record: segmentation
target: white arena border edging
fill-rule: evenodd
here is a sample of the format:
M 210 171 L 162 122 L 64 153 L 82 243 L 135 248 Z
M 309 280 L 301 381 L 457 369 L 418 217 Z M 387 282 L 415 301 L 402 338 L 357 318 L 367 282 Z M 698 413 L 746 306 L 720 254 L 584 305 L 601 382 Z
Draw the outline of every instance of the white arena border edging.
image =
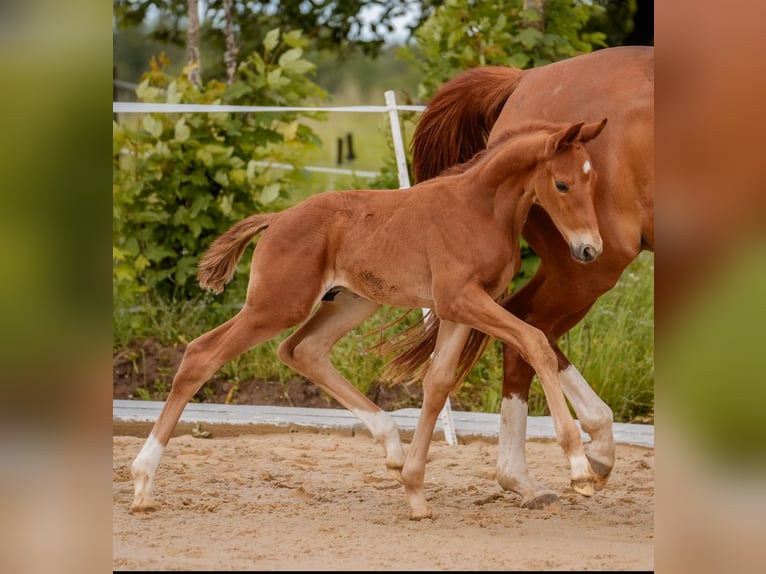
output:
M 188 434 L 197 426 L 203 431 L 209 431 L 215 437 L 276 432 L 290 432 L 295 430 L 338 433 L 350 436 L 360 433 L 369 435 L 369 431 L 354 415 L 345 409 L 236 405 L 201 403 L 188 403 L 175 430 L 174 435 Z M 160 401 L 113 400 L 113 435 L 143 436 L 147 435 L 159 415 L 164 403 Z M 464 441 L 475 439 L 497 441 L 500 422 L 500 414 L 451 411 L 456 436 Z M 614 435 L 617 443 L 654 448 L 654 425 L 614 423 Z M 527 439 L 556 439 L 551 417 L 547 416 L 528 417 L 527 428 Z M 402 438 L 408 440 L 412 438 L 421 409 L 409 408 L 390 412 L 399 427 Z M 441 424 L 437 424 L 434 434 L 435 439 L 446 439 Z M 587 442 L 588 438 L 583 432 L 583 437 Z

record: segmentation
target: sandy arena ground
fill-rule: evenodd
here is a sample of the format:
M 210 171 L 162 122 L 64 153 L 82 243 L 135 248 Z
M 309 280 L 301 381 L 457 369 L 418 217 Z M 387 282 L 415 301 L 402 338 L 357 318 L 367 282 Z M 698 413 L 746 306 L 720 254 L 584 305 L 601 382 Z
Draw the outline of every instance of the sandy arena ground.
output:
M 588 500 L 569 489 L 567 464 L 560 448 L 553 441 L 529 441 L 526 457 L 535 476 L 560 494 L 563 510 L 557 513 L 521 509 L 518 495 L 504 492 L 493 478 L 497 444 L 478 440 L 452 447 L 439 439 L 432 444 L 426 471 L 426 492 L 435 518 L 410 522 L 404 490 L 385 470 L 382 448 L 368 436 L 300 431 L 202 439 L 186 435 L 171 439 L 154 482 L 159 509 L 148 513 L 131 514 L 132 484 L 129 467 L 144 438 L 116 435 L 113 440 L 113 566 L 115 570 L 654 570 L 654 450 L 646 448 L 617 444 L 617 464 L 607 488 Z

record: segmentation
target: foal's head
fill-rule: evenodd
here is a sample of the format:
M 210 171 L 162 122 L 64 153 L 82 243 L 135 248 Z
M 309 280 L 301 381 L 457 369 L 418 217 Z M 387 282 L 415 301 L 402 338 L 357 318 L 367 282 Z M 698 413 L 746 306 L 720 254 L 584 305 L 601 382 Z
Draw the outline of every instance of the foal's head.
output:
M 546 142 L 543 160 L 537 163 L 528 184 L 533 192 L 533 201 L 542 207 L 550 216 L 556 227 L 568 243 L 573 259 L 586 264 L 593 261 L 602 253 L 603 245 L 598 226 L 594 203 L 597 176 L 588 152 L 582 144 L 591 140 L 599 134 L 607 121 L 603 121 L 587 124 L 581 122 L 563 127 L 550 135 Z

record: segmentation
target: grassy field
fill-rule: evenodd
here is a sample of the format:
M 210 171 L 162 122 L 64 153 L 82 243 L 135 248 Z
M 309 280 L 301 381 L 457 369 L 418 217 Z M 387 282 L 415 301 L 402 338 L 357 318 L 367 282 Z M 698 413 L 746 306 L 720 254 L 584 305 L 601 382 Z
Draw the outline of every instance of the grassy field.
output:
M 324 143 L 320 148 L 306 157 L 304 165 L 364 172 L 379 173 L 386 163 L 395 161 L 391 140 L 391 127 L 387 112 L 339 112 L 327 112 L 327 119 L 323 121 L 309 120 L 305 121 Z M 305 187 L 291 191 L 291 198 L 298 202 L 315 193 L 333 190 L 362 189 L 371 186 L 372 178 L 361 175 L 328 174 L 313 172 Z M 367 96 L 350 86 L 324 103 L 325 107 L 385 105 L 384 90 L 379 95 Z M 414 125 L 413 121 L 419 117 L 419 112 L 400 113 L 402 133 L 405 147 L 408 151 Z M 351 135 L 354 158 L 349 160 L 348 136 Z M 342 141 L 341 164 L 338 163 L 338 139 Z

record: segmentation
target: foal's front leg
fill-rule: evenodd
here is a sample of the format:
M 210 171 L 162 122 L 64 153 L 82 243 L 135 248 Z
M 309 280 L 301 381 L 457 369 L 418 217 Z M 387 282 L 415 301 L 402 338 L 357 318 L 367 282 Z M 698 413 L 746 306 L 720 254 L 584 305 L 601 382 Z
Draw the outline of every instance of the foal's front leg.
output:
M 425 469 L 427 456 L 437 419 L 456 381 L 455 376 L 461 352 L 466 343 L 471 330 L 464 325 L 443 321 L 440 325 L 433 356 L 423 382 L 424 390 L 424 398 L 418 423 L 410 446 L 402 472 L 402 480 L 410 507 L 410 519 L 417 520 L 431 517 L 432 513 L 425 496 L 424 487 Z
M 565 297 L 556 287 L 566 278 L 578 277 L 584 282 L 582 267 L 572 262 L 567 253 L 562 253 L 557 267 L 542 264 L 533 278 L 502 304 L 508 311 L 545 332 L 551 341 L 555 341 L 580 321 L 587 313 L 598 295 L 608 288 L 610 278 L 601 273 L 603 283 L 588 281 L 593 290 L 580 289 Z M 597 395 L 556 343 L 551 343 L 558 359 L 558 379 L 564 393 L 575 411 L 583 430 L 589 434 L 591 441 L 585 445 L 586 455 L 596 476 L 595 489 L 600 489 L 605 486 L 615 462 L 615 445 L 612 428 L 613 412 L 605 402 Z M 498 480 L 503 487 L 528 480 L 526 464 L 509 463 L 508 458 L 512 453 L 524 452 L 525 445 L 527 412 L 516 405 L 520 400 L 526 408 L 534 371 L 515 348 L 505 345 L 503 349 L 503 404 L 509 415 L 501 419 L 500 440 L 512 445 L 509 450 L 498 452 Z M 531 508 L 548 508 L 550 495 L 530 499 Z M 606 258 L 602 258 L 593 265 L 598 266 Z M 548 258 L 556 255 L 545 251 Z M 501 457 L 505 457 L 505 464 L 501 463 Z
M 605 487 L 615 463 L 615 444 L 613 430 L 613 411 L 593 390 L 574 365 L 570 363 L 568 367 L 559 371 L 559 378 L 563 390 L 580 421 L 583 430 L 589 434 L 591 441 L 585 445 L 586 456 L 596 476 L 595 489 L 600 490 Z
M 454 313 L 473 327 L 499 339 L 519 352 L 521 356 L 538 374 L 550 409 L 558 442 L 570 463 L 572 488 L 584 495 L 589 496 L 593 494 L 598 477 L 592 468 L 586 456 L 582 438 L 569 410 L 559 381 L 557 357 L 544 333 L 505 310 L 482 289 L 477 286 L 466 290 L 453 306 Z M 501 458 L 497 466 L 513 477 L 521 477 L 521 481 L 508 484 L 512 490 L 520 489 L 523 497 L 532 496 L 531 506 L 556 508 L 555 494 L 539 487 L 527 476 L 525 460 L 512 462 L 509 458 Z M 509 427 L 512 433 L 505 438 L 514 439 L 510 448 L 516 447 L 515 453 L 524 448 L 519 439 L 525 437 L 525 428 L 521 428 L 518 420 Z M 526 409 L 517 408 L 513 413 L 514 404 L 508 402 L 508 419 L 519 418 L 526 424 Z M 499 455 L 509 457 L 515 454 L 513 450 Z M 516 408 L 523 403 L 519 400 Z
M 522 506 L 533 509 L 556 510 L 561 507 L 558 496 L 530 475 L 525 458 L 529 387 L 535 372 L 515 349 L 504 345 L 504 381 L 497 465 L 497 481 L 504 489 L 516 492 L 522 496 Z M 591 441 L 584 445 L 586 456 L 595 474 L 594 489 L 599 490 L 605 486 L 615 461 L 615 445 L 612 430 L 612 411 L 592 390 L 571 362 L 563 370 L 559 361 L 558 380 L 565 395 L 572 405 L 584 431 L 590 435 Z

